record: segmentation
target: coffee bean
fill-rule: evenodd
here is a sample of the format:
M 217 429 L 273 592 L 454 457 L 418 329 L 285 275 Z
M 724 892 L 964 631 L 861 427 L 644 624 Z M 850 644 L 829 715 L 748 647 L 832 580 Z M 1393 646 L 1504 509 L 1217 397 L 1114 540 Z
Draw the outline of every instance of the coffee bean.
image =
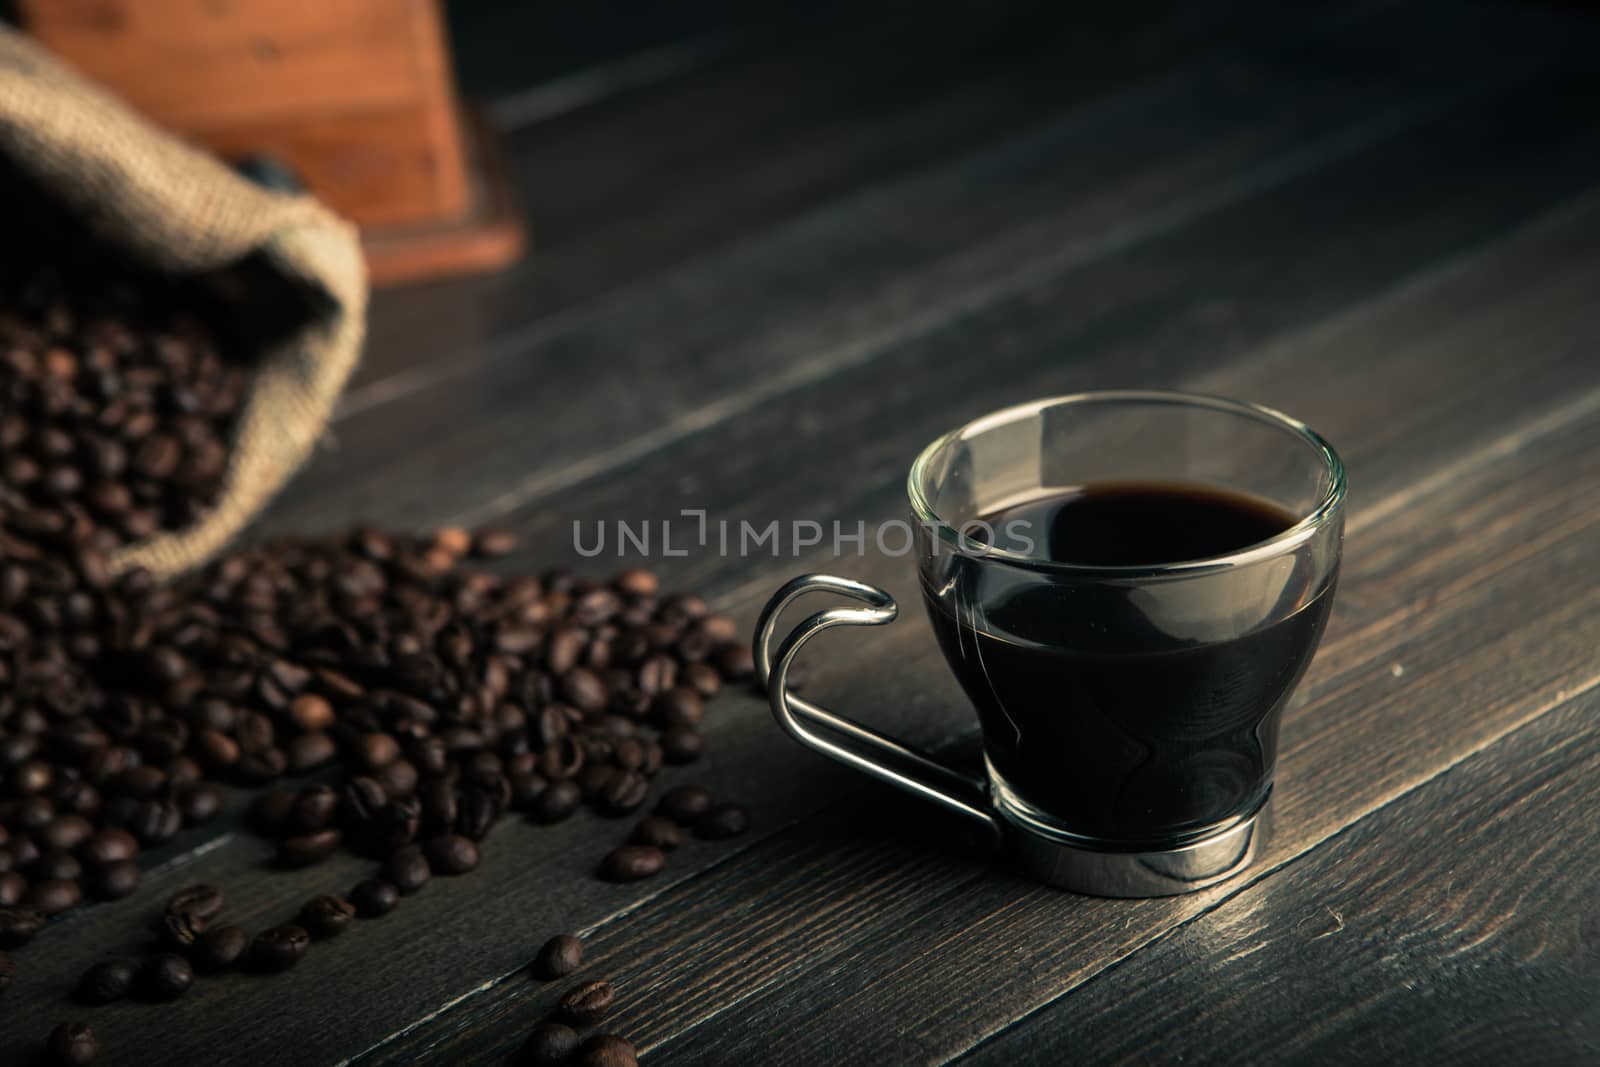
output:
M 80 860 L 91 867 L 133 859 L 138 851 L 138 840 L 124 829 L 103 829 L 95 832 L 77 847 L 77 853 Z
M 627 814 L 638 809 L 646 798 L 649 788 L 649 779 L 636 771 L 617 771 L 602 790 L 598 799 L 602 810 L 613 815 Z
M 186 958 L 174 953 L 160 953 L 146 959 L 139 969 L 136 979 L 136 984 L 143 995 L 154 1000 L 170 1000 L 182 995 L 192 984 L 194 976 L 192 966 Z
M 19 948 L 28 943 L 43 925 L 44 919 L 38 912 L 25 908 L 0 908 L 0 951 Z
M 589 1025 L 603 1018 L 610 1010 L 614 1001 L 614 990 L 610 983 L 601 979 L 591 979 L 580 983 L 567 991 L 559 1000 L 557 1010 L 564 1018 L 577 1025 Z
M 686 784 L 672 788 L 662 795 L 656 806 L 656 812 L 683 826 L 693 826 L 699 819 L 710 811 L 713 805 L 713 799 L 709 791 L 703 786 L 695 784 Z
M 652 707 L 653 716 L 663 729 L 696 729 L 704 717 L 703 701 L 698 692 L 687 686 L 679 685 L 657 696 Z
M 249 816 L 251 824 L 258 832 L 268 836 L 277 836 L 285 827 L 293 812 L 298 799 L 298 794 L 280 789 L 272 789 L 258 794 L 251 806 Z
M 61 1022 L 51 1031 L 46 1044 L 47 1052 L 51 1062 L 67 1067 L 81 1067 L 95 1062 L 99 1054 L 99 1045 L 94 1033 L 86 1023 L 74 1022 Z
M 615 849 L 604 858 L 599 869 L 600 877 L 608 881 L 619 882 L 637 881 L 657 874 L 664 868 L 666 861 L 665 852 L 656 847 L 640 845 L 625 845 Z
M 648 816 L 637 824 L 630 838 L 631 843 L 667 850 L 675 849 L 682 841 L 682 831 L 676 822 L 661 816 Z
M 750 818 L 748 810 L 739 803 L 726 802 L 714 806 L 694 823 L 696 836 L 706 840 L 722 840 L 743 834 L 749 828 Z
M 75 881 L 82 876 L 82 866 L 76 858 L 69 853 L 61 852 L 50 852 L 42 855 L 31 864 L 27 872 L 33 881 L 38 882 L 57 880 Z
M 144 845 L 152 845 L 162 843 L 176 836 L 182 825 L 181 814 L 172 802 L 148 798 L 138 805 L 130 828 Z
M 328 730 L 335 722 L 334 708 L 327 698 L 315 693 L 302 693 L 291 701 L 289 711 L 291 721 L 301 731 L 307 733 L 320 733 Z
M 314 938 L 330 938 L 338 935 L 351 925 L 356 915 L 356 907 L 346 900 L 330 895 L 323 895 L 310 900 L 300 911 L 299 922 Z
M 321 766 L 334 759 L 337 749 L 332 737 L 325 733 L 304 733 L 291 740 L 286 751 L 287 767 L 293 774 L 302 774 Z
M 305 954 L 310 942 L 310 936 L 304 928 L 293 925 L 283 925 L 266 930 L 256 935 L 251 945 L 250 958 L 256 966 L 265 971 L 283 971 L 293 966 Z
M 456 834 L 446 834 L 430 839 L 424 846 L 424 854 L 432 870 L 444 875 L 459 875 L 475 870 L 479 862 L 479 848 L 470 838 Z
M 383 877 L 397 888 L 400 894 L 409 895 L 418 891 L 431 877 L 431 867 L 420 846 L 409 845 L 397 850 L 388 857 L 383 866 Z
M 355 755 L 357 763 L 368 770 L 378 770 L 399 757 L 400 751 L 398 743 L 392 735 L 379 732 L 365 734 L 359 741 Z
M 743 682 L 754 678 L 755 668 L 753 653 L 747 645 L 731 645 L 713 654 L 712 663 L 721 674 L 724 680 L 731 682 Z
M 193 947 L 206 929 L 206 920 L 198 914 L 187 912 L 169 912 L 163 917 L 162 926 L 165 938 L 169 946 L 180 952 L 186 951 Z
M 614 576 L 612 583 L 618 591 L 633 597 L 652 597 L 659 591 L 659 581 L 653 573 L 643 568 L 630 568 L 622 571 Z
M 363 918 L 380 918 L 390 913 L 398 904 L 399 892 L 395 885 L 387 881 L 375 879 L 367 879 L 355 885 L 351 890 L 348 898 L 355 908 L 357 915 Z
M 587 763 L 575 780 L 583 799 L 589 801 L 596 801 L 618 773 L 614 767 L 600 763 Z
M 581 791 L 576 783 L 571 781 L 554 781 L 545 789 L 533 806 L 533 815 L 539 822 L 550 823 L 562 821 L 576 812 L 582 801 Z
M 222 792 L 212 785 L 201 784 L 183 787 L 177 791 L 174 799 L 184 826 L 199 825 L 212 819 L 220 812 L 222 805 Z
M 33 884 L 25 901 L 25 906 L 45 916 L 52 916 L 76 906 L 81 902 L 82 894 L 78 881 L 64 879 L 50 879 Z
M 321 861 L 337 850 L 342 838 L 338 828 L 329 828 L 312 833 L 288 838 L 280 843 L 278 853 L 279 863 L 286 867 L 304 867 Z
M 460 834 L 474 841 L 482 840 L 499 816 L 502 807 L 497 799 L 486 791 L 475 787 L 470 787 L 460 792 L 455 828 Z
M 561 676 L 561 691 L 565 700 L 583 712 L 597 712 L 603 710 L 607 703 L 608 698 L 605 685 L 596 674 L 586 668 L 579 667 L 568 671 Z
M 607 1034 L 590 1036 L 581 1047 L 581 1067 L 637 1067 L 638 1062 L 636 1050 L 632 1043 L 617 1035 Z
M 52 851 L 71 852 L 94 833 L 93 824 L 84 816 L 76 814 L 57 815 L 46 827 L 43 835 L 45 846 Z
M 26 878 L 16 871 L 5 871 L 0 873 L 0 908 L 11 908 L 20 904 L 25 898 L 29 889 L 29 884 Z
M 214 886 L 203 883 L 197 883 L 179 890 L 168 899 L 166 909 L 167 915 L 191 914 L 203 920 L 209 920 L 216 917 L 222 910 L 224 903 L 223 892 Z
M 484 558 L 493 558 L 503 556 L 515 551 L 517 544 L 517 537 L 508 531 L 502 530 L 485 530 L 477 532 L 472 541 L 472 551 L 474 555 Z
M 89 892 L 97 899 L 106 901 L 121 899 L 133 893 L 138 887 L 141 876 L 137 863 L 133 859 L 106 864 L 90 871 L 88 883 Z
M 573 972 L 580 966 L 583 956 L 583 945 L 576 936 L 569 934 L 558 934 L 546 941 L 537 954 L 534 965 L 534 972 L 538 977 L 548 980 L 562 977 Z
M 460 556 L 466 554 L 472 546 L 472 535 L 466 530 L 460 527 L 452 526 L 446 526 L 436 531 L 433 541 L 435 547 L 451 556 Z
M 198 941 L 194 954 L 195 963 L 209 970 L 215 971 L 234 966 L 244 955 L 250 945 L 251 937 L 244 928 L 235 924 L 225 924 L 207 930 Z
M 339 794 L 329 785 L 316 785 L 303 790 L 296 801 L 290 819 L 290 826 L 302 834 L 316 833 L 330 826 L 339 807 Z
M 134 984 L 137 967 L 133 961 L 124 959 L 109 959 L 96 964 L 87 970 L 79 979 L 75 996 L 82 1004 L 99 1005 L 114 1001 L 128 994 Z
M 549 670 L 559 675 L 565 674 L 576 667 L 580 655 L 587 641 L 587 635 L 580 629 L 573 627 L 566 627 L 554 632 L 545 648 L 545 663 Z
M 545 749 L 541 756 L 539 769 L 543 776 L 554 782 L 575 778 L 583 768 L 585 761 L 585 747 L 574 738 L 567 736 L 559 739 Z
M 416 789 L 419 779 L 419 774 L 415 766 L 409 761 L 403 758 L 396 758 L 375 772 L 377 779 L 392 797 L 409 795 Z
M 559 1023 L 543 1023 L 534 1029 L 517 1054 L 517 1063 L 526 1067 L 557 1067 L 571 1062 L 579 1047 L 580 1040 L 576 1031 L 569 1026 Z
M 703 736 L 692 729 L 682 728 L 673 728 L 662 732 L 661 739 L 665 761 L 674 765 L 681 765 L 693 762 L 699 758 L 703 751 Z
M 357 776 L 345 784 L 340 793 L 339 816 L 345 827 L 358 835 L 364 827 L 369 827 L 378 814 L 389 802 L 387 791 L 373 777 Z

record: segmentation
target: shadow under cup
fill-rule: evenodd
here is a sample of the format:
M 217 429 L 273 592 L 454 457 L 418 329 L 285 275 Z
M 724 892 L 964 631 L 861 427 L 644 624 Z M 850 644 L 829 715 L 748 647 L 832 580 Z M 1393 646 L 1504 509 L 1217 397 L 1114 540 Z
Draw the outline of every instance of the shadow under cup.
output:
M 1160 392 L 1111 392 L 1065 397 L 1002 411 L 954 431 L 931 444 L 913 465 L 908 488 L 919 523 L 919 570 L 925 603 L 942 651 L 980 716 L 992 804 L 1004 820 L 1035 835 L 1102 851 L 1168 850 L 1202 841 L 1256 815 L 1270 795 L 1282 710 L 1309 663 L 1322 634 L 1336 585 L 1342 538 L 1344 475 L 1334 452 L 1304 425 L 1266 409 L 1219 398 Z M 1038 530 L 1019 538 L 978 524 L 1027 502 L 1104 484 L 1175 485 L 1247 496 L 1289 514 L 1288 528 L 1259 543 L 1217 557 L 1129 566 L 1085 566 L 1051 560 Z

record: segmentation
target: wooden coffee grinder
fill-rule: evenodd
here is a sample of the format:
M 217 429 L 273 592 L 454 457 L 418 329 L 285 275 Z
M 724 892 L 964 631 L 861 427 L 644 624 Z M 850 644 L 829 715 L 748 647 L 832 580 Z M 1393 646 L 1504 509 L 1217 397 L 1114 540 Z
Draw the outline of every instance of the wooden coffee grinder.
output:
M 439 0 L 18 0 L 24 26 L 49 48 L 159 122 L 232 161 L 289 176 L 360 227 L 373 281 L 380 284 L 492 269 L 513 261 L 522 251 L 525 233 L 487 126 L 468 116 L 457 99 Z

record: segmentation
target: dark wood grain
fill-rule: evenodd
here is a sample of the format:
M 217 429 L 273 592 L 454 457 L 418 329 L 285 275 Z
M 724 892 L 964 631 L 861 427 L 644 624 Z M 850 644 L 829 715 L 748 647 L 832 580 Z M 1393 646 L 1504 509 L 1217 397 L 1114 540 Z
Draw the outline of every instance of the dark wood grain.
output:
M 1225 46 L 1239 47 L 1278 35 L 1307 16 L 1278 5 L 1252 3 L 1201 6 L 1167 3 L 1084 14 L 1045 4 L 933 5 L 913 21 L 895 4 L 873 3 L 813 10 L 760 34 L 726 62 L 600 107 L 506 135 L 506 144 L 533 230 L 533 254 L 506 274 L 378 295 L 371 318 L 372 342 L 349 403 L 419 386 L 484 358 L 516 358 L 549 317 L 877 182 L 1001 139 L 1075 103 L 1090 102 Z
M 606 923 L 589 935 L 594 968 L 614 978 L 626 997 L 615 1025 L 645 1042 L 660 1062 L 809 1062 L 830 1055 L 852 1062 L 932 1062 L 957 1052 L 1122 959 L 1168 929 L 1240 890 L 1248 880 L 1172 901 L 1094 901 L 1045 889 L 948 848 L 953 826 L 927 808 L 871 788 L 821 818 L 806 820 Z M 1593 653 L 1600 586 L 1570 580 L 1593 565 L 1600 538 L 1600 421 L 1575 416 L 1506 454 L 1489 440 L 1473 470 L 1412 498 L 1412 507 L 1385 510 L 1361 537 L 1366 546 L 1409 545 L 1415 558 L 1401 574 L 1350 571 L 1341 587 L 1360 597 L 1383 585 L 1402 611 L 1427 601 L 1431 608 L 1397 634 L 1380 621 L 1357 627 L 1336 619 L 1297 706 L 1286 716 L 1277 795 L 1278 827 L 1260 873 L 1311 848 L 1498 738 L 1599 684 Z M 515 975 L 475 996 L 390 1050 L 396 1062 L 420 1050 L 447 1059 L 489 1063 L 517 1040 L 551 994 Z M 872 721 L 913 719 L 944 680 L 919 626 L 921 653 L 877 647 L 860 656 L 838 649 L 855 707 L 910 703 Z M 1428 543 L 1443 516 L 1456 516 L 1485 530 L 1475 542 Z M 839 776 L 831 767 L 795 748 L 788 761 L 792 779 Z
M 1248 889 L 973 1050 L 961 1064 L 1130 1063 L 1181 1059 L 1186 1063 L 1258 1063 L 1575 1064 L 1600 1060 L 1600 917 L 1594 906 L 1594 871 L 1600 867 L 1600 829 L 1589 815 L 1600 801 L 1600 695 L 1592 690 L 1482 751 Z
M 899 480 L 926 438 L 961 419 L 1020 397 L 1096 385 L 1183 384 L 1264 400 L 1309 418 L 1346 453 L 1355 479 L 1345 577 L 1333 627 L 1284 730 L 1279 827 L 1267 861 L 1250 879 L 1178 901 L 1089 902 L 1025 882 L 946 841 L 952 828 L 924 808 L 887 794 L 781 740 L 761 701 L 735 694 L 715 703 L 704 765 L 668 775 L 750 802 L 758 831 L 734 844 L 691 842 L 643 886 L 604 886 L 589 876 L 613 836 L 590 815 L 555 828 L 499 827 L 474 878 L 437 882 L 382 923 L 362 925 L 275 980 L 236 975 L 202 984 L 172 1007 L 122 1003 L 89 1014 L 118 1062 L 500 1062 L 552 993 L 528 982 L 521 968 L 544 937 L 562 927 L 592 930 L 594 964 L 624 991 L 616 1026 L 649 1047 L 651 1062 L 928 1062 L 979 1048 L 1014 1021 L 1116 996 L 1112 982 L 1142 955 L 1276 892 L 1280 879 L 1572 707 L 1592 714 L 1600 552 L 1600 197 L 1565 203 L 1600 174 L 1600 133 L 1566 116 L 1600 78 L 1543 15 L 1471 7 L 1458 21 L 1409 5 L 1374 17 L 1390 31 L 1271 47 L 1252 38 L 1242 56 L 1130 87 L 1107 70 L 1136 37 L 1166 71 L 1190 44 L 1139 35 L 1109 45 L 1055 97 L 1003 117 L 1048 80 L 1050 37 L 1019 76 L 995 37 L 994 69 L 975 79 L 923 68 L 916 89 L 840 117 L 845 95 L 798 114 L 771 143 L 848 149 L 838 185 L 817 169 L 786 178 L 751 149 L 731 197 L 733 221 L 708 223 L 715 192 L 696 194 L 699 214 L 655 246 L 609 231 L 576 259 L 568 297 L 549 297 L 509 282 L 418 294 L 379 329 L 433 388 L 367 394 L 366 415 L 346 419 L 341 450 L 320 463 L 273 514 L 275 529 L 328 526 L 350 513 L 431 524 L 455 512 L 522 502 L 503 517 L 532 539 L 511 568 L 570 558 L 570 520 L 670 516 L 684 505 L 735 518 L 879 521 L 901 513 Z M 0 1062 L 19 1062 L 52 1019 L 80 1012 L 61 998 L 88 960 L 139 949 L 141 920 L 168 892 L 200 877 L 225 885 L 231 916 L 253 927 L 284 920 L 311 894 L 343 889 L 370 865 L 346 855 L 304 872 L 269 871 L 266 845 L 246 834 L 177 845 L 134 899 L 75 911 L 18 956 L 24 975 L 8 994 Z M 839 644 L 815 665 L 825 699 L 844 698 L 876 722 L 933 745 L 971 732 L 969 715 L 919 623 Z M 717 560 L 711 552 L 656 562 L 746 621 L 781 576 L 821 564 L 881 582 L 902 598 L 914 593 L 906 560 Z M 908 166 L 934 164 L 666 273 L 688 253 Z M 637 271 L 663 273 L 542 333 L 519 334 L 564 299 L 585 300 Z M 732 112 L 738 120 L 726 146 L 709 130 L 697 181 L 752 138 L 761 108 Z M 489 340 L 472 373 L 426 368 L 453 334 Z M 682 85 L 679 107 L 706 106 L 736 81 L 709 70 Z M 573 116 L 570 143 L 587 143 L 598 166 L 604 115 Z M 1479 68 L 1489 55 L 1516 57 L 1473 82 L 1475 98 L 1436 80 Z M 611 116 L 652 139 L 642 159 L 673 160 L 670 132 Z M 1559 906 L 1569 888 L 1531 889 L 1525 907 Z M 799 364 L 805 372 L 767 394 L 748 387 Z M 1282 883 L 1294 907 L 1316 900 L 1315 887 Z M 1459 48 L 1420 48 L 1442 32 Z
M 1263 57 L 1255 75 L 1278 80 L 1240 80 L 1236 65 L 1070 119 L 997 153 L 950 166 L 909 187 L 892 189 L 664 279 L 663 283 L 481 369 L 347 419 L 337 427 L 338 451 L 307 471 L 294 486 L 293 505 L 335 520 L 363 513 L 410 523 L 449 514 L 487 514 L 650 451 L 850 364 L 873 359 L 898 343 L 1007 298 L 1019 300 L 1054 274 L 1087 273 L 1089 263 L 1223 209 L 1402 131 L 1451 99 L 1427 77 L 1418 84 L 1411 55 L 1367 52 L 1368 40 L 1406 40 L 1399 26 L 1392 35 L 1355 33 Z M 1459 127 L 1483 122 L 1496 151 L 1535 150 L 1538 136 L 1575 136 L 1529 99 L 1534 127 L 1524 147 L 1508 115 L 1480 103 L 1457 112 Z M 1530 163 L 1511 170 L 1525 180 L 1556 183 L 1572 172 Z M 1384 197 L 1375 187 L 1363 207 L 1384 209 Z M 1410 184 L 1401 195 L 1428 197 L 1432 188 Z M 1482 152 L 1458 165 L 1488 167 Z M 1539 49 L 1529 46 L 1517 62 L 1534 62 Z M 431 443 L 426 451 L 406 447 L 418 437 Z M 1141 130 L 1138 137 L 1115 136 L 1124 127 Z
M 554 495 L 506 518 L 526 534 L 529 560 L 571 552 L 575 522 L 592 545 L 594 521 L 660 522 L 692 507 L 731 523 L 880 521 L 904 515 L 902 476 L 921 445 L 962 420 L 1030 397 L 1091 388 L 1188 384 L 1256 399 L 1300 414 L 1340 442 L 1379 445 L 1422 412 L 1440 436 L 1451 433 L 1457 418 L 1508 425 L 1570 390 L 1568 318 L 1587 302 L 1593 204 L 1557 215 L 1505 251 L 1515 266 L 1506 272 L 1472 253 L 1600 167 L 1600 138 L 1573 140 L 1571 127 L 1558 119 L 1542 134 L 1520 119 L 1500 130 L 1466 117 L 1363 156 L 1086 269 L 1043 281 L 1035 289 L 770 403 L 731 422 L 725 432 L 697 434 L 600 480 Z M 751 561 L 700 550 L 683 559 L 654 557 L 677 578 L 718 587 L 767 581 Z M 1497 302 L 1547 299 L 1537 289 L 1507 288 L 1508 279 L 1537 276 L 1551 281 L 1547 316 L 1496 316 Z M 1423 477 L 1428 471 L 1399 452 L 1381 470 L 1401 478 Z M 1437 210 L 1436 182 L 1446 175 L 1465 210 Z M 1325 205 L 1346 195 L 1366 205 L 1358 215 L 1333 215 Z M 1504 166 L 1510 151 L 1528 166 Z M 1415 299 L 1418 310 L 1395 319 Z M 1226 369 L 1246 362 L 1249 374 Z M 1371 384 L 1392 375 L 1385 390 Z
M 97 1014 L 108 1036 L 131 1036 L 166 1021 L 185 1036 L 174 1038 L 188 1054 L 199 1055 L 222 1034 L 263 1025 L 262 1015 L 297 1020 L 312 1059 L 338 1059 L 382 1039 L 494 979 L 514 973 L 541 936 L 558 927 L 590 924 L 642 900 L 640 890 L 593 886 L 586 875 L 602 848 L 591 840 L 592 822 L 550 830 L 508 826 L 498 832 L 481 876 L 461 883 L 436 886 L 377 928 L 358 929 L 337 949 L 315 954 L 301 969 L 257 993 L 245 977 L 206 985 L 172 1010 L 126 1004 Z M 1364 453 L 1357 438 L 1346 451 L 1363 462 L 1357 473 L 1388 522 L 1410 513 L 1387 505 L 1397 492 L 1414 501 L 1413 483 L 1482 447 L 1501 455 L 1500 435 L 1518 430 L 1508 417 L 1571 402 L 1558 388 L 1559 350 L 1548 356 L 1550 370 L 1507 380 L 1445 374 L 1456 351 L 1450 346 L 1414 349 L 1453 324 L 1466 338 L 1493 325 L 1507 336 L 1522 337 L 1526 349 L 1547 351 L 1557 323 L 1570 361 L 1593 346 L 1576 293 L 1591 292 L 1594 228 L 1581 211 L 1568 211 L 1547 225 L 1381 303 L 1370 313 L 1351 313 L 1343 325 L 1371 330 L 1344 338 L 1362 341 L 1349 368 L 1369 379 L 1368 393 L 1382 402 L 1366 409 L 1349 393 L 1338 411 L 1340 439 L 1371 433 L 1385 448 Z M 34 970 L 26 986 L 12 991 L 13 1010 L 47 1011 L 87 954 L 129 946 L 129 917 L 192 877 L 212 878 L 228 886 L 239 918 L 254 924 L 286 916 L 300 897 L 346 885 L 366 870 L 358 860 L 342 859 L 315 871 L 269 876 L 260 867 L 265 848 L 241 836 L 156 877 L 141 897 L 114 907 L 89 909 L 49 933 L 23 963 Z M 820 766 L 779 742 L 757 701 L 728 701 L 713 729 L 714 757 L 705 772 L 717 787 L 753 800 L 761 825 L 770 830 L 818 808 L 850 778 L 830 767 Z M 893 710 L 887 720 L 898 727 L 923 718 L 923 729 L 947 732 L 965 721 L 943 678 L 923 685 L 927 663 L 902 655 L 902 668 L 872 679 L 862 697 Z M 1336 669 L 1345 659 L 1374 675 L 1344 699 L 1364 703 L 1385 681 L 1395 635 L 1383 633 L 1342 646 L 1336 633 L 1323 660 Z M 801 853 L 759 853 L 761 878 L 777 869 L 815 872 L 815 885 L 848 886 L 860 872 L 828 867 L 841 835 L 824 833 L 805 861 Z M 1438 571 L 1422 571 L 1396 586 L 1387 574 L 1380 579 L 1400 603 L 1414 605 L 1444 582 Z M 675 858 L 670 878 L 681 878 L 733 854 L 731 849 L 697 844 Z M 1031 362 L 1016 366 L 1048 384 L 1051 329 L 1061 330 L 1061 320 L 1045 320 Z M 1533 529 L 1518 526 L 1501 531 L 1508 541 L 1485 541 L 1483 560 L 1514 560 L 1517 552 L 1492 549 L 1535 541 Z M 1126 317 L 1147 332 L 1130 344 L 1155 344 L 1169 327 L 1143 307 Z M 1493 278 L 1508 312 L 1460 301 L 1480 291 Z M 1433 674 L 1453 668 L 1443 634 L 1430 631 Z M 847 655 L 822 675 L 824 683 L 849 677 L 866 659 Z M 1275 355 L 1264 356 L 1256 370 L 1269 376 L 1288 376 L 1284 344 Z M 1468 658 L 1482 655 L 1490 635 L 1452 633 Z M 933 882 L 916 879 L 897 890 L 914 898 L 907 908 L 928 910 L 920 891 L 934 892 Z M 275 1045 L 236 1049 L 232 1062 L 260 1062 L 275 1055 Z M 327 1006 L 330 988 L 366 1006 L 358 1016 Z M 1394 265 L 1369 255 L 1365 261 L 1382 286 L 1396 279 Z M 1246 357 L 1240 376 L 1211 383 L 1250 393 L 1252 361 Z M 1521 213 L 1545 186 L 1500 194 Z M 1507 421 L 1481 419 L 1485 395 L 1507 406 Z M 955 405 L 973 402 L 959 382 L 956 402 L 945 393 L 946 422 L 960 415 Z M 989 885 L 982 869 L 963 859 L 955 864 L 965 876 Z M 1553 641 L 1546 670 L 1561 671 L 1565 646 Z M 1199 230 L 1188 240 L 1215 244 L 1230 230 Z M 1217 360 L 1239 351 L 1218 337 L 1209 350 Z M 892 855 L 880 879 L 909 863 L 909 852 Z M 1269 198 L 1262 200 L 1263 218 L 1279 218 L 1283 203 Z M 909 419 L 898 429 L 906 448 L 921 428 Z M 1383 388 L 1385 359 L 1396 366 L 1395 389 Z M 1326 329 L 1321 343 L 1336 351 L 1342 339 L 1338 330 Z M 932 910 L 929 930 L 958 933 Z M 1435 383 L 1433 394 L 1406 412 L 1428 379 Z M 731 427 L 723 450 L 736 452 L 742 439 Z M 395 1054 L 413 1048 L 420 1034 L 388 1047 Z M 363 938 L 383 956 L 380 968 L 360 946 Z M 667 1024 L 659 1018 L 643 1032 L 664 1038 Z M 754 592 L 727 602 L 748 613 Z M 1255 330 L 1268 333 L 1287 324 L 1267 318 Z M 910 632 L 896 647 L 907 649 L 924 635 Z M 1401 256 L 1399 276 L 1413 270 L 1411 256 Z M 1301 281 L 1309 293 L 1322 279 L 1308 274 Z M 39 951 L 52 942 L 60 948 L 55 960 Z M 1505 707 L 1491 704 L 1481 714 L 1491 719 Z M 808 487 L 802 490 L 824 504 L 829 498 Z M 868 836 L 860 849 L 875 849 L 882 843 Z M 1364 165 L 1383 171 L 1382 154 Z M 708 1012 L 723 1003 L 707 998 L 701 1009 Z M 443 965 L 436 945 L 452 946 Z M 1269 227 L 1259 224 L 1243 232 L 1260 234 Z M 1552 525 L 1578 521 L 1573 512 Z M 635 492 L 652 484 L 640 476 Z M 1244 330 L 1243 344 L 1258 333 Z M 649 891 L 674 886 L 666 880 Z M 1385 455 L 1402 457 L 1390 466 Z

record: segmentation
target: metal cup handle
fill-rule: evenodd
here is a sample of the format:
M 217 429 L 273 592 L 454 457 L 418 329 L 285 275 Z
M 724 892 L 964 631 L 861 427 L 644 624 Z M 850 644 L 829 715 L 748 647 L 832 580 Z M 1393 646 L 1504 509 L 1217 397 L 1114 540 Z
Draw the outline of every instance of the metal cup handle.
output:
M 773 595 L 762 611 L 757 624 L 753 650 L 758 679 L 767 689 L 770 705 L 780 726 L 797 741 L 836 760 L 983 824 L 997 841 L 1002 829 L 991 808 L 986 783 L 961 773 L 903 743 L 792 694 L 787 687 L 788 670 L 801 647 L 816 634 L 836 626 L 876 626 L 893 622 L 899 612 L 895 601 L 885 590 L 847 578 L 811 573 L 791 580 Z M 832 608 L 809 616 L 786 636 L 774 655 L 770 646 L 782 611 L 794 600 L 810 592 L 833 592 L 868 604 L 865 608 Z M 838 735 L 831 738 L 817 726 Z

